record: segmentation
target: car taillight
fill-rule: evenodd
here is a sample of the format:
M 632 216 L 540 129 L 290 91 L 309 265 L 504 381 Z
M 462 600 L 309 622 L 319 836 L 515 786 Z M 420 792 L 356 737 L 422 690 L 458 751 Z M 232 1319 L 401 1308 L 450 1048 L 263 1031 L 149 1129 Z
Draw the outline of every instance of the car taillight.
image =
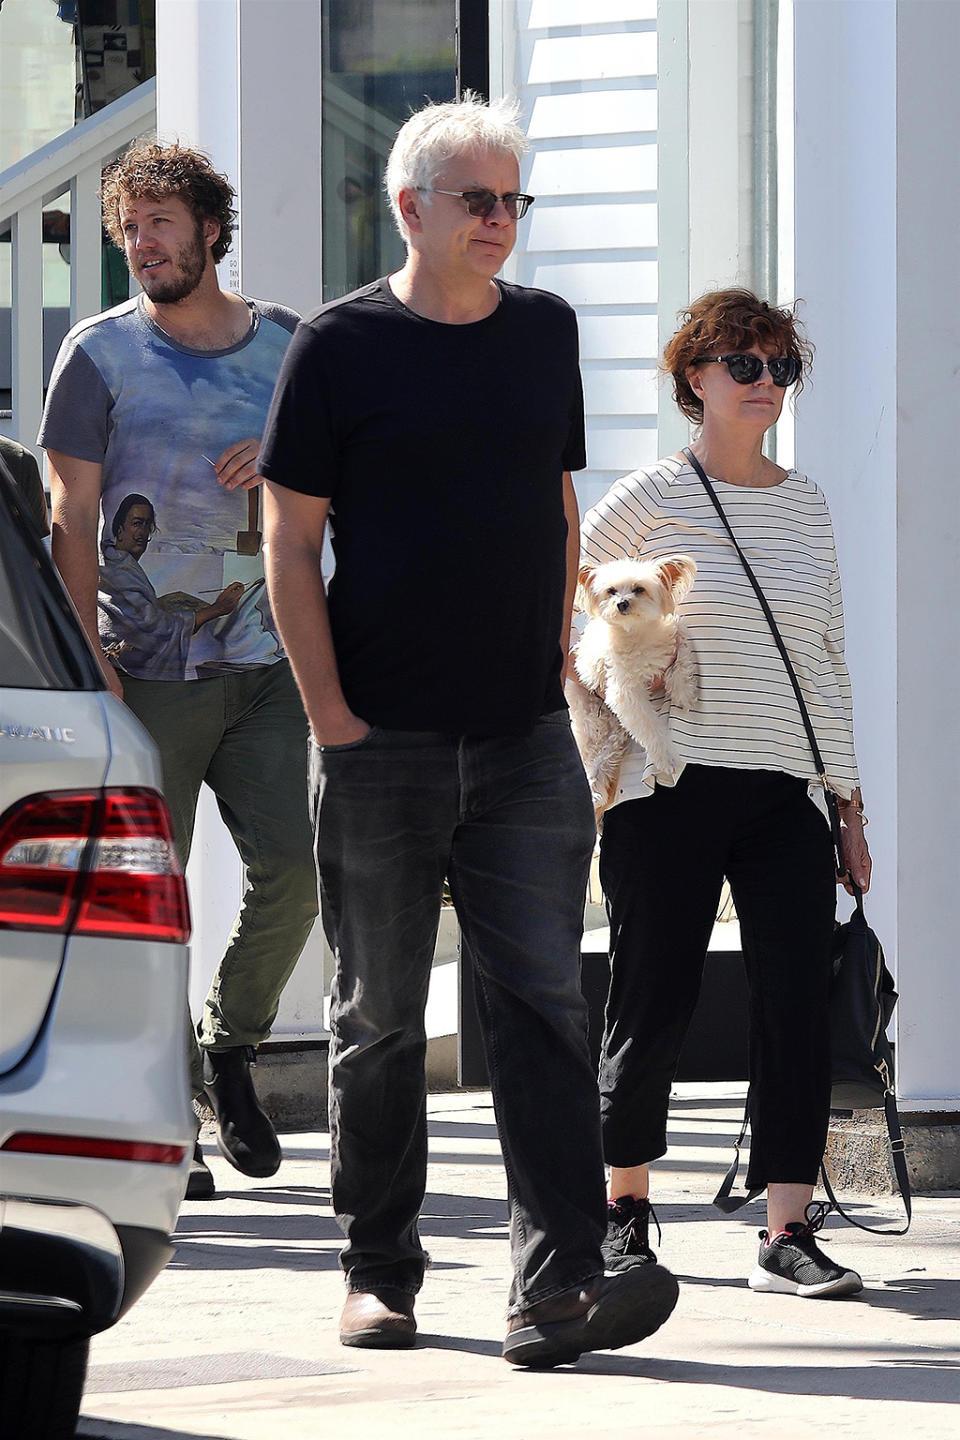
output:
M 186 1155 L 186 1147 L 181 1145 L 139 1141 L 131 1141 L 28 1132 L 16 1132 L 0 1148 L 6 1152 L 68 1156 L 78 1158 L 106 1159 L 178 1166 Z
M 184 877 L 175 851 L 166 804 L 154 790 L 127 788 L 37 794 L 21 800 L 0 818 L 0 928 L 35 929 L 74 934 L 184 942 L 190 937 L 190 919 Z

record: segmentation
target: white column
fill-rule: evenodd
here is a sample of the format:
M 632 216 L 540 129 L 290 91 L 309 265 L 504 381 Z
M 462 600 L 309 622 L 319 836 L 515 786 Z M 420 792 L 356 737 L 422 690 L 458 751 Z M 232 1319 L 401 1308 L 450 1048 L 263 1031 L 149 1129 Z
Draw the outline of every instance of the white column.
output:
M 899 1 L 897 8 L 897 489 L 898 703 L 899 956 L 904 1005 L 899 1027 L 901 1092 L 907 1097 L 934 1101 L 934 1109 L 948 1096 L 960 1110 L 960 984 L 957 961 L 960 930 L 960 676 L 957 662 L 960 648 L 960 426 L 957 238 L 960 233 L 960 191 L 944 174 L 960 132 L 960 91 L 955 62 L 960 50 L 960 8 L 953 0 Z
M 303 311 L 320 303 L 320 0 L 157 0 L 158 136 L 200 147 L 237 190 L 238 223 L 233 248 L 219 265 L 221 284 L 265 300 L 281 301 Z M 241 865 L 209 791 L 204 789 L 198 811 L 196 834 L 188 876 L 194 920 L 190 990 L 195 1013 L 202 1003 L 242 892 Z M 324 945 L 318 923 L 284 993 L 273 1034 L 277 1039 L 315 1036 L 324 1031 Z
M 797 405 L 797 464 L 825 489 L 833 513 L 844 585 L 848 657 L 854 686 L 858 750 L 876 872 L 868 911 L 897 969 L 901 998 L 897 1033 L 900 1096 L 914 1108 L 960 1109 L 960 1055 L 956 1043 L 960 1006 L 955 957 L 960 920 L 958 873 L 960 786 L 956 734 L 959 695 L 955 659 L 960 643 L 960 513 L 955 476 L 959 421 L 956 390 L 960 356 L 955 238 L 960 220 L 960 200 L 942 176 L 944 138 L 960 133 L 960 96 L 951 65 L 960 43 L 960 9 L 949 0 L 906 0 L 795 0 L 796 288 L 817 353 L 813 381 Z
M 751 267 L 752 206 L 751 202 L 753 107 L 751 84 L 752 58 L 752 6 L 741 0 L 693 0 L 689 13 L 689 73 L 688 86 L 690 214 L 690 299 L 714 288 L 749 282 Z
M 322 302 L 321 237 L 322 233 L 320 154 L 321 144 L 321 0 L 240 0 L 239 16 L 240 106 L 240 198 L 243 245 L 241 271 L 242 287 L 247 294 L 284 303 L 304 314 Z
M 692 299 L 712 289 L 751 282 L 752 264 L 754 108 L 752 82 L 752 0 L 657 0 L 658 51 L 658 316 L 660 353 L 677 326 L 677 315 Z M 660 386 L 658 413 L 658 451 L 664 455 L 690 442 L 690 425 L 675 407 L 670 384 Z
M 658 221 L 658 357 L 677 327 L 677 315 L 690 301 L 690 210 L 691 206 L 689 84 L 689 0 L 661 0 L 658 6 L 657 117 L 658 174 L 657 181 Z M 690 441 L 690 425 L 675 404 L 671 384 L 661 383 L 658 394 L 658 453 L 667 454 L 679 450 Z
M 240 108 L 239 43 L 239 16 L 241 0 L 157 0 L 157 135 L 163 143 L 177 139 L 205 150 L 217 170 L 227 175 L 235 188 L 239 189 Z M 240 289 L 240 259 L 242 243 L 239 226 L 232 249 L 219 266 L 222 285 L 228 288 Z
M 876 0 L 868 5 L 832 0 L 795 0 L 795 293 L 804 299 L 801 316 L 816 347 L 813 380 L 796 401 L 796 464 L 824 489 L 833 515 L 844 588 L 848 659 L 854 686 L 858 756 L 871 824 L 868 833 L 876 864 L 876 891 L 869 904 L 875 926 L 893 949 L 897 921 L 896 766 L 896 343 L 895 0 Z
M 237 189 L 238 225 L 233 250 L 220 265 L 222 284 L 255 296 L 285 303 L 304 313 L 321 302 L 321 203 L 320 180 L 321 103 L 321 0 L 157 0 L 158 134 L 163 141 L 178 137 L 203 149 Z

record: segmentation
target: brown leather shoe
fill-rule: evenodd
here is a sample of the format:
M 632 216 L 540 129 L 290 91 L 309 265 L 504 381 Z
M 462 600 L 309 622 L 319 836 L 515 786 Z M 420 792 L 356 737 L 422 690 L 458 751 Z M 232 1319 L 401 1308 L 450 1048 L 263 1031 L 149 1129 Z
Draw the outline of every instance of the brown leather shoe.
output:
M 513 1364 L 545 1369 L 575 1361 L 583 1352 L 621 1348 L 646 1338 L 664 1323 L 674 1309 L 679 1293 L 676 1279 L 664 1266 L 650 1263 L 619 1272 L 602 1275 L 580 1290 L 569 1290 L 535 1305 L 510 1319 L 502 1356 Z
M 416 1326 L 414 1315 L 415 1296 L 398 1288 L 384 1286 L 368 1291 L 350 1291 L 341 1316 L 339 1336 L 340 1343 L 346 1346 L 365 1348 L 410 1348 L 415 1344 Z

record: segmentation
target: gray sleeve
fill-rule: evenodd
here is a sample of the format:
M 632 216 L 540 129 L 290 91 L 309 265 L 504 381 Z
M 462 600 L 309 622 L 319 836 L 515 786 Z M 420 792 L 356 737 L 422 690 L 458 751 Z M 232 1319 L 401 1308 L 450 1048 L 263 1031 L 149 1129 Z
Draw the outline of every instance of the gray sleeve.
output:
M 99 370 L 80 344 L 68 337 L 61 347 L 51 376 L 37 443 L 44 448 L 55 450 L 81 460 L 102 464 L 107 450 L 113 397 Z
M 263 318 L 275 323 L 292 335 L 296 328 L 301 318 L 295 311 L 278 303 L 258 300 L 253 301 Z

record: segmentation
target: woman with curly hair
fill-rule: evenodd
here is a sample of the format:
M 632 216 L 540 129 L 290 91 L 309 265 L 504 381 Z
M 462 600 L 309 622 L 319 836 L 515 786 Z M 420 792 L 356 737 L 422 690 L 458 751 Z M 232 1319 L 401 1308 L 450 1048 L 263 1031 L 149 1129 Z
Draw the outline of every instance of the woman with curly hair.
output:
M 673 773 L 657 772 L 636 743 L 627 754 L 602 832 L 600 871 L 611 919 L 611 980 L 600 1074 L 605 1156 L 612 1172 L 605 1261 L 609 1269 L 655 1258 L 649 1244 L 649 1163 L 665 1153 L 668 1101 L 680 1051 L 695 1006 L 724 877 L 729 880 L 739 916 L 748 984 L 752 1139 L 747 1186 L 767 1193 L 767 1222 L 750 1288 L 813 1297 L 844 1295 L 863 1288 L 859 1275 L 828 1258 L 814 1240 L 824 1216 L 810 1203 L 827 1136 L 830 1093 L 827 999 L 836 889 L 835 862 L 822 794 L 794 691 L 759 602 L 690 454 L 705 471 L 778 622 L 841 810 L 845 862 L 853 882 L 866 891 L 870 869 L 853 741 L 850 685 L 845 663 L 841 590 L 829 513 L 821 490 L 801 473 L 775 465 L 762 451 L 763 436 L 778 420 L 788 388 L 800 385 L 813 357 L 792 310 L 775 308 L 744 289 L 707 293 L 691 305 L 663 354 L 679 408 L 700 427 L 691 449 L 620 479 L 584 519 L 583 560 L 593 566 L 623 556 L 691 555 L 699 568 L 683 612 L 697 656 L 698 696 L 690 710 L 671 710 L 667 695 L 654 696 L 680 762 Z

